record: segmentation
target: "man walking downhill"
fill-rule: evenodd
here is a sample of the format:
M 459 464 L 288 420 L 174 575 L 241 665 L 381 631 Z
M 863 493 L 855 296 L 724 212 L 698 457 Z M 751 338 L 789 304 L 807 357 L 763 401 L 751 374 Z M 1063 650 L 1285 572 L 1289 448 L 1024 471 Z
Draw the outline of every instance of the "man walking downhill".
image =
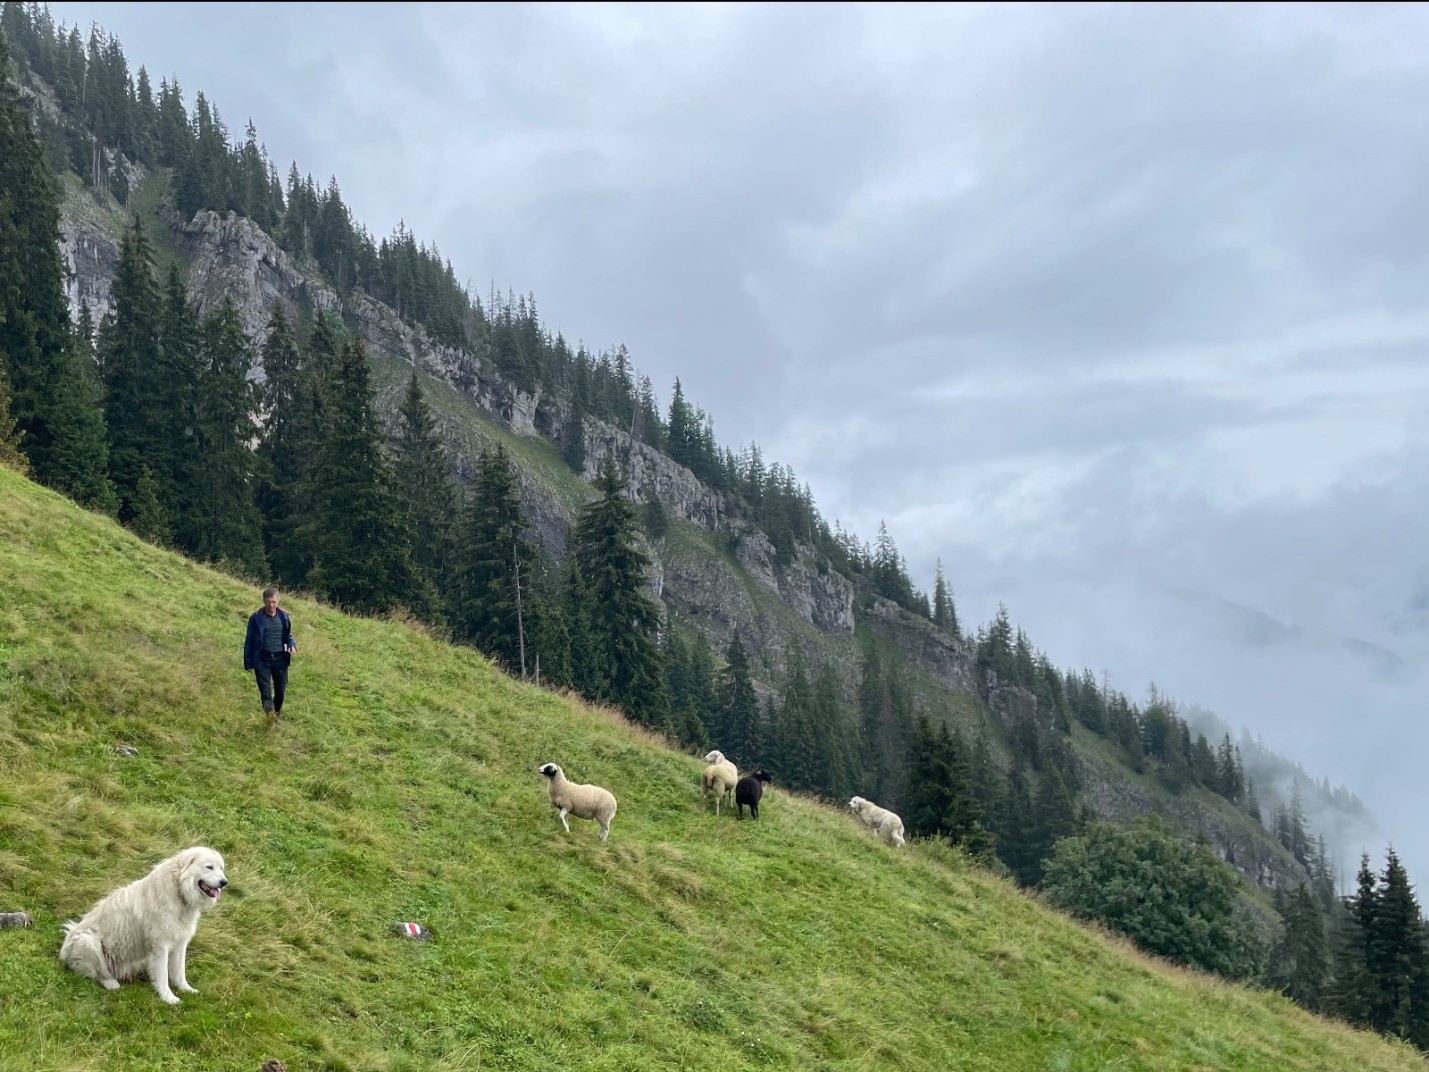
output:
M 275 723 L 281 714 L 286 691 L 289 665 L 296 648 L 292 634 L 291 619 L 287 612 L 279 607 L 279 592 L 274 588 L 267 588 L 262 592 L 263 606 L 249 617 L 244 650 L 244 670 L 254 672 L 264 712 L 273 715 Z

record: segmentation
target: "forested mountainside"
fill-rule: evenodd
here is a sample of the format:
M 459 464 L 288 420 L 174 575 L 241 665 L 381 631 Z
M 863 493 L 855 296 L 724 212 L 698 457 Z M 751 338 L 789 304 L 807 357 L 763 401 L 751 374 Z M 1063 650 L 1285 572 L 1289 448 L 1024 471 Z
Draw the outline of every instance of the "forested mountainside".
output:
M 33 476 L 160 545 L 361 614 L 407 613 L 493 657 L 511 673 L 612 704 L 695 754 L 719 746 L 742 767 L 765 766 L 783 786 L 843 801 L 855 792 L 899 810 L 913 836 L 938 836 L 1027 885 L 1038 886 L 1055 846 L 1099 819 L 1121 824 L 1155 812 L 1184 840 L 1203 839 L 1247 880 L 1240 907 L 1259 923 L 1263 970 L 1273 973 L 1286 898 L 1303 886 L 1326 928 L 1343 922 L 1333 876 L 1356 846 L 1331 846 L 1309 823 L 1296 787 L 1258 783 L 1233 736 L 1196 732 L 1166 696 L 1140 701 L 1100 686 L 1091 672 L 1058 668 L 1003 611 L 985 625 L 959 619 L 952 580 L 939 571 L 932 595 L 918 590 L 886 528 L 870 543 L 821 517 L 808 487 L 751 443 L 737 450 L 716 441 L 711 416 L 685 398 L 677 380 L 666 407 L 623 347 L 592 353 L 541 321 L 534 294 L 469 294 L 449 260 L 402 226 L 378 240 L 347 209 L 336 177 L 321 185 L 293 162 L 283 180 L 252 125 L 234 142 L 214 102 L 130 65 L 113 36 L 55 25 L 45 8 L 6 3 L 1 24 L 10 45 L 14 122 L 33 130 L 33 148 L 7 154 L 5 183 L 25 209 L 3 240 L 17 250 L 13 293 L 38 294 L 2 324 L 18 442 Z

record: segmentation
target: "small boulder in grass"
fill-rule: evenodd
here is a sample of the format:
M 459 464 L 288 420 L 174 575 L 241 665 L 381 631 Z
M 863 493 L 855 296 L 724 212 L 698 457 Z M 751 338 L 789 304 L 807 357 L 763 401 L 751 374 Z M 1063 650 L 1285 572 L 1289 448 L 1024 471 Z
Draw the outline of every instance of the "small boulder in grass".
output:
M 121 744 L 114 746 L 114 752 L 122 756 L 131 757 L 138 755 L 138 750 L 130 745 Z
M 261 1066 L 260 1072 L 287 1072 L 286 1064 L 282 1061 L 277 1059 L 270 1059 Z
M 28 927 L 32 926 L 32 920 L 28 913 L 21 911 L 10 911 L 8 912 L 0 912 L 0 928 L 15 928 Z
M 393 924 L 393 930 L 400 935 L 420 941 L 428 941 L 432 936 L 430 930 L 415 922 L 401 922 Z

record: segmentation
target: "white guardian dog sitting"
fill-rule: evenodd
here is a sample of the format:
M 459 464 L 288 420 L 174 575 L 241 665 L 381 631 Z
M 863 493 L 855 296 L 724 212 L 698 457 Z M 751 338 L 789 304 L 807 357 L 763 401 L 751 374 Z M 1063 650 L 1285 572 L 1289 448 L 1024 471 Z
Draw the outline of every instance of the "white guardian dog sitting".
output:
M 145 972 L 161 1000 L 171 1005 L 181 1002 L 170 987 L 186 993 L 198 993 L 187 981 L 185 971 L 187 949 L 203 913 L 217 905 L 227 881 L 224 858 L 212 848 L 195 845 L 157 864 L 148 875 L 106 895 L 79 922 L 67 922 L 59 959 L 69 968 L 100 983 L 107 990 L 116 990 L 125 981 Z

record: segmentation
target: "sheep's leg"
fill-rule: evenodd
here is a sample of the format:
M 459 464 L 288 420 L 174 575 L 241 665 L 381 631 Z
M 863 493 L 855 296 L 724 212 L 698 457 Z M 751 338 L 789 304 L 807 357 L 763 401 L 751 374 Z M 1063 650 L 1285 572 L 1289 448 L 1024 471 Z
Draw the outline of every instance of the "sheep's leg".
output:
M 565 830 L 569 833 L 569 826 L 567 818 L 568 809 L 562 808 L 559 813 L 559 817 Z
M 601 823 L 601 831 L 598 839 L 602 842 L 606 841 L 608 837 L 610 825 L 610 819 L 604 819 L 600 821 Z

